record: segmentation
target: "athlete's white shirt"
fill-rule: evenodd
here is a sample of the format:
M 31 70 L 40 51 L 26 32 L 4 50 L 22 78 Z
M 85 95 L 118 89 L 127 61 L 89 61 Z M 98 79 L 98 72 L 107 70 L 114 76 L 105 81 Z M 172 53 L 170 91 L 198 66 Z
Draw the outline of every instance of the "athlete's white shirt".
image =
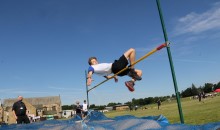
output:
M 108 75 L 112 73 L 112 63 L 99 63 L 101 64 L 91 65 L 88 70 L 88 71 L 92 71 L 92 72 L 97 74 L 100 75 L 104 76 Z

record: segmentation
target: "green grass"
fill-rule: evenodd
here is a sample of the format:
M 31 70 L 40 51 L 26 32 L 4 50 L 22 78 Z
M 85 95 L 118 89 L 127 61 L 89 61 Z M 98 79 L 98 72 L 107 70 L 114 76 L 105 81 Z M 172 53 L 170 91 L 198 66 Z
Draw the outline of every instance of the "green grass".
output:
M 201 102 L 197 100 L 193 100 L 189 98 L 185 98 L 181 99 L 181 103 L 184 120 L 185 125 L 186 124 L 199 125 L 214 122 L 219 122 L 220 120 L 220 96 L 217 96 L 213 98 L 207 98 Z M 162 102 L 162 104 L 159 111 L 157 108 L 157 104 L 143 106 L 148 108 L 143 110 L 141 108 L 136 111 L 113 111 L 105 113 L 106 116 L 112 118 L 116 116 L 127 115 L 133 115 L 137 117 L 150 116 L 157 116 L 161 114 L 165 116 L 169 121 L 171 124 L 176 123 L 180 123 L 180 119 L 177 104 L 176 100 L 171 102 Z

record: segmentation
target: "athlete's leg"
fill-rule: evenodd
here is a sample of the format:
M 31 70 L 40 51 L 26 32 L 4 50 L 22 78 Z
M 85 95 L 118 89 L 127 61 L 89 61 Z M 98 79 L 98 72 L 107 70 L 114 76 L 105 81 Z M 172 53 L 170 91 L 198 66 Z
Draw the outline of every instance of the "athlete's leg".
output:
M 132 64 L 136 61 L 135 60 L 136 53 L 135 49 L 131 48 L 125 52 L 124 55 L 129 61 L 131 65 Z M 131 66 L 131 68 L 134 68 L 134 66 Z
M 131 48 L 125 52 L 124 55 L 129 61 L 131 65 L 132 64 L 136 61 L 135 60 L 136 57 L 136 53 L 135 49 Z M 141 70 L 134 69 L 134 65 L 132 65 L 131 68 L 132 69 L 134 70 L 129 71 L 132 73 L 129 74 L 132 78 L 133 76 L 132 81 L 136 82 L 134 81 L 136 80 L 141 80 L 142 72 Z
M 142 70 L 135 69 L 135 71 L 140 78 L 142 75 Z

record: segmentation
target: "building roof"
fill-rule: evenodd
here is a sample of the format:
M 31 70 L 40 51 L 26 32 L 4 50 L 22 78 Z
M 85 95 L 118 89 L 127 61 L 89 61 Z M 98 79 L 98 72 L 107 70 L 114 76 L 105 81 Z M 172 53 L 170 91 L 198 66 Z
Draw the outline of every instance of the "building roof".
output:
M 34 106 L 41 106 L 45 104 L 58 104 L 62 105 L 61 104 L 60 96 L 50 96 L 46 97 L 40 97 L 28 98 L 24 98 L 22 99 L 33 105 Z M 17 98 L 12 98 L 14 99 L 4 99 L 3 105 L 5 106 L 3 107 L 11 107 L 14 103 L 15 102 L 17 101 Z

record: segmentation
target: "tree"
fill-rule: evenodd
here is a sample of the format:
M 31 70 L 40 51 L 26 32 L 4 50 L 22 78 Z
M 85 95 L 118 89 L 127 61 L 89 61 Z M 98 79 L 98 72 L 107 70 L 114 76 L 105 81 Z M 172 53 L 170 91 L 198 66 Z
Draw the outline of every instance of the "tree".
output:
M 126 102 L 123 104 L 131 105 L 133 103 L 129 101 L 130 102 Z
M 191 88 L 187 88 L 186 90 L 182 91 L 181 96 L 184 97 L 188 97 L 198 95 L 198 90 L 194 84 L 192 84 Z
M 100 106 L 99 105 L 98 110 L 104 110 L 106 106 L 104 105 L 105 106 Z
M 132 104 L 135 105 L 139 105 L 138 100 L 138 99 L 133 98 L 132 100 Z
M 108 107 L 117 105 L 117 103 L 108 103 L 107 107 L 108 105 Z
M 203 89 L 204 92 L 207 93 L 214 91 L 213 90 L 214 85 L 211 83 L 205 83 L 205 85 Z
M 220 82 L 218 82 L 218 83 L 214 85 L 214 90 L 217 89 L 219 89 L 220 87 Z
M 92 108 L 96 108 L 95 104 L 91 104 L 90 106 L 91 110 Z
M 152 97 L 147 97 L 149 98 L 145 98 L 144 101 L 146 105 L 150 104 L 154 102 L 154 98 Z
M 192 89 L 190 88 L 185 89 L 187 90 L 182 91 L 181 96 L 183 97 L 187 97 L 192 96 L 192 91 L 191 93 Z
M 198 90 L 194 84 L 192 84 L 191 90 L 191 95 L 192 93 L 191 97 L 192 96 L 198 95 Z
M 62 108 L 62 110 L 73 110 L 74 109 L 74 105 L 63 105 Z
M 142 97 L 140 100 L 139 98 L 139 103 L 138 104 L 142 106 L 145 105 L 144 99 Z

